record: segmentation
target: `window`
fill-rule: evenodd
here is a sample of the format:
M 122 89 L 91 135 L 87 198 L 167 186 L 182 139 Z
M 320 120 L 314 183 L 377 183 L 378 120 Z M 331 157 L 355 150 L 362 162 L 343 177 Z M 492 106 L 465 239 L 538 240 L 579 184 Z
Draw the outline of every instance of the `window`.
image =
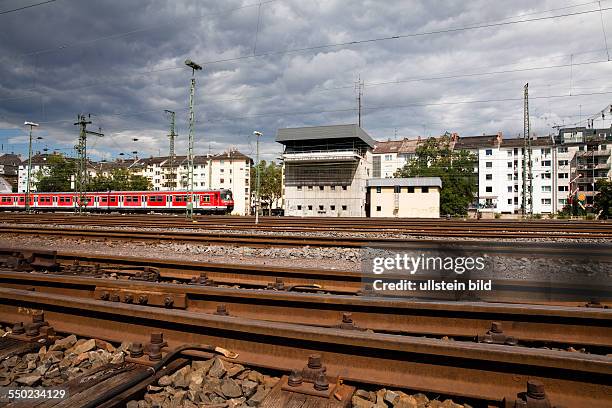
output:
M 508 181 L 512 181 L 513 179 L 513 175 L 511 174 L 507 174 L 507 179 Z
M 568 179 L 569 177 L 569 173 L 559 173 L 558 178 L 561 179 Z
M 492 191 L 492 186 L 486 186 L 485 190 L 487 193 L 491 193 Z
M 308 190 L 313 190 L 313 186 L 308 186 Z
M 569 191 L 569 187 L 567 186 L 558 186 L 558 191 L 561 192 L 567 192 Z
M 311 211 L 312 211 L 313 207 L 312 205 L 308 205 L 308 210 Z
M 542 185 L 544 186 L 541 186 L 542 192 L 551 192 L 551 186 L 546 185 Z
M 549 148 L 542 148 L 541 150 L 541 154 L 543 155 L 547 155 L 551 153 L 551 149 Z
M 585 149 L 585 147 L 586 146 L 583 145 L 579 146 L 579 150 L 582 151 L 586 150 Z
M 342 210 L 345 211 L 347 210 L 347 206 L 346 205 L 342 205 Z
M 542 166 L 547 167 L 551 166 L 551 161 L 549 160 L 543 160 L 542 162 Z
M 324 186 L 319 186 L 320 191 L 323 191 L 324 190 Z
M 511 205 L 512 203 L 512 199 L 508 199 L 507 202 L 508 205 Z
M 210 197 L 209 195 L 205 195 L 203 196 L 202 197 L 202 201 L 207 203 L 210 202 Z
M 510 157 L 511 157 L 513 153 L 512 154 L 512 150 L 508 150 L 507 152 L 507 156 Z
M 559 166 L 567 166 L 569 163 L 569 161 L 567 160 L 559 160 L 558 163 Z
M 224 178 L 220 178 L 220 183 L 224 183 Z
M 377 212 L 380 212 L 381 210 L 381 206 L 377 206 L 376 209 Z
M 512 168 L 513 166 L 513 162 L 507 162 L 507 166 L 508 168 Z
M 380 194 L 381 192 L 381 188 L 382 187 L 378 186 L 376 188 L 376 193 Z
M 302 186 L 297 186 L 297 190 L 300 191 L 302 190 Z
M 511 193 L 512 191 L 512 186 L 508 186 L 507 189 L 507 191 Z
M 492 174 L 486 174 L 486 180 L 492 180 Z
M 335 190 L 335 186 L 330 186 L 330 190 L 334 191 Z
M 429 193 L 429 187 L 422 187 L 421 190 L 422 193 Z
M 302 210 L 302 206 L 301 205 L 297 205 L 297 210 L 300 211 Z
M 392 160 L 392 155 L 388 154 L 389 155 L 385 155 L 385 161 L 389 161 Z
M 220 169 L 220 173 L 224 173 L 224 169 Z
M 543 198 L 541 201 L 542 205 L 551 205 L 551 199 L 549 198 Z
M 559 199 L 558 201 L 559 205 L 566 205 L 567 203 L 567 199 Z
M 324 211 L 324 206 L 323 205 L 319 205 L 319 211 Z
M 345 191 L 347 190 L 347 186 L 342 186 L 342 190 Z
M 396 193 L 396 194 L 401 192 L 401 187 L 399 186 L 394 186 L 394 193 Z
M 566 153 L 568 152 L 568 148 L 566 147 L 558 147 L 558 152 L 561 153 Z
M 415 189 L 414 191 L 414 187 L 407 187 L 407 192 L 410 193 L 414 193 Z
M 330 205 L 330 210 L 333 211 L 335 210 L 335 205 Z
M 485 151 L 485 155 L 488 156 L 492 156 L 492 149 L 486 149 Z
M 541 174 L 542 179 L 551 179 L 551 173 L 547 172 L 548 173 L 542 173 L 542 176 Z
M 492 162 L 486 162 L 485 164 L 486 168 L 492 168 Z

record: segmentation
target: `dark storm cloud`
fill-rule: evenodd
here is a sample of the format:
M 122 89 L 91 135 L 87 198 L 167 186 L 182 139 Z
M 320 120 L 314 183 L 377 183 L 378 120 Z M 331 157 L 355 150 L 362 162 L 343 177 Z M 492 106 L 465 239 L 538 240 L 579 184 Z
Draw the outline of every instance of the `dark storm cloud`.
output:
M 548 134 L 553 124 L 572 123 L 603 108 L 611 99 L 609 94 L 569 98 L 535 99 L 557 94 L 609 92 L 610 63 L 529 72 L 405 82 L 411 79 L 603 60 L 607 58 L 599 13 L 514 25 L 283 54 L 278 51 L 509 20 L 597 9 L 598 4 L 586 1 L 520 1 L 492 3 L 487 1 L 301 1 L 281 0 L 265 2 L 260 7 L 256 1 L 93 1 L 59 0 L 54 3 L 0 16 L 0 128 L 18 128 L 24 120 L 40 121 L 45 133 L 44 146 L 68 149 L 75 144 L 77 132 L 73 122 L 79 112 L 93 113 L 94 127 L 101 126 L 107 137 L 90 142 L 91 153 L 114 158 L 121 151 L 148 155 L 166 151 L 168 121 L 163 109 L 176 110 L 179 138 L 176 145 L 180 154 L 186 147 L 189 70 L 182 65 L 186 57 L 207 65 L 197 76 L 197 152 L 220 151 L 231 145 L 254 155 L 253 129 L 263 130 L 262 151 L 267 159 L 276 157 L 281 147 L 272 141 L 278 127 L 356 122 L 354 81 L 360 76 L 364 83 L 365 129 L 376 139 L 457 132 L 466 135 L 501 131 L 513 136 L 522 131 L 522 91 L 525 81 L 530 83 L 532 125 L 537 134 Z M 2 143 L 12 143 L 23 152 L 23 136 L 3 136 Z M 608 32 L 612 32 L 612 11 L 601 14 Z M 0 3 L 1 10 L 21 6 L 21 2 L 11 0 Z M 507 98 L 520 99 L 506 102 L 464 103 Z M 231 61 L 255 53 L 267 56 Z M 601 1 L 602 7 L 610 7 L 612 1 Z M 558 11 L 533 14 L 550 8 Z

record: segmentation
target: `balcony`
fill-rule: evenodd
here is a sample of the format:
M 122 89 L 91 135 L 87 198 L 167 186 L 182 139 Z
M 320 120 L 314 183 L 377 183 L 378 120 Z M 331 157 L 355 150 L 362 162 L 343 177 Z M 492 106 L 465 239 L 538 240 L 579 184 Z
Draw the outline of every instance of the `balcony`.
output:
M 350 161 L 358 161 L 362 158 L 357 151 L 351 150 L 322 150 L 320 151 L 315 151 L 288 153 L 283 153 L 282 158 L 285 163 L 315 162 L 327 162 Z

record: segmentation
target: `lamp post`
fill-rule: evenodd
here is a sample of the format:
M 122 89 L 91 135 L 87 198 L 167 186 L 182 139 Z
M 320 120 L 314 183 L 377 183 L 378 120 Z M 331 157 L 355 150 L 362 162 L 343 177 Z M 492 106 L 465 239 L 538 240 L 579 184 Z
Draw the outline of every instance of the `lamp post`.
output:
M 194 131 L 195 121 L 194 114 L 195 92 L 195 87 L 196 83 L 195 78 L 195 71 L 202 70 L 202 66 L 189 59 L 185 60 L 185 64 L 192 69 L 192 73 L 190 90 L 189 109 L 189 128 L 188 151 L 188 183 L 189 197 L 186 210 L 186 217 L 193 220 L 194 190 L 193 180 L 194 176 L 194 157 L 193 153 L 194 147 Z
M 253 133 L 256 137 L 256 186 L 255 209 L 255 224 L 258 224 L 259 218 L 259 205 L 260 183 L 260 178 L 259 145 L 259 139 L 262 135 L 262 133 L 258 131 L 254 131 Z
M 33 127 L 37 127 L 40 126 L 36 123 L 27 121 L 23 124 L 30 127 L 29 134 L 29 148 L 28 161 L 27 180 L 26 191 L 25 204 L 25 208 L 26 212 L 30 213 L 30 191 L 31 177 L 32 155 L 32 137 Z

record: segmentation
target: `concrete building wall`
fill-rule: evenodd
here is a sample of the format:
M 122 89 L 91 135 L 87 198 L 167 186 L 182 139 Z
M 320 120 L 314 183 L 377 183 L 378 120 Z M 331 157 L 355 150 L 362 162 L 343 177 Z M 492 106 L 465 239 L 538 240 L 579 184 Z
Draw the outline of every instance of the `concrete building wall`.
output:
M 410 188 L 404 186 L 400 187 L 400 192 L 396 194 L 396 188 L 391 186 L 383 186 L 379 187 L 369 187 L 370 191 L 370 217 L 395 217 L 418 218 L 438 218 L 440 214 L 440 189 L 437 187 L 414 187 Z
M 284 200 L 285 216 L 317 216 L 340 217 L 366 217 L 366 181 L 372 176 L 372 152 L 368 152 L 359 161 L 353 178 L 350 185 L 345 186 L 337 185 L 316 185 L 284 186 Z

